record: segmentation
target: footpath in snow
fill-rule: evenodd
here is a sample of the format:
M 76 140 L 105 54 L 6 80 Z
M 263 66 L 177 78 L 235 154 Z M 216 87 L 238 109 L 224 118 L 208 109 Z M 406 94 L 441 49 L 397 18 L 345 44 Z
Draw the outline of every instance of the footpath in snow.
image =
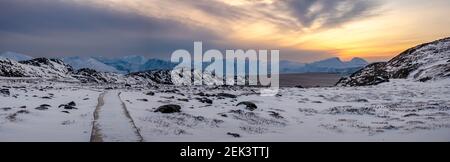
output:
M 101 94 L 98 100 L 98 104 L 95 112 L 94 113 L 94 120 L 92 133 L 91 138 L 91 142 L 139 142 L 143 141 L 142 137 L 139 132 L 136 128 L 125 106 L 119 96 L 121 92 L 115 91 L 109 91 Z

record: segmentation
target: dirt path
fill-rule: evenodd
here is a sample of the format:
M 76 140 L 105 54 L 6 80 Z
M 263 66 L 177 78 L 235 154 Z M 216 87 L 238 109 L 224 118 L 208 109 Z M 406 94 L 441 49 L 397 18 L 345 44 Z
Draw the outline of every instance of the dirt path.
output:
M 98 99 L 98 104 L 94 113 L 94 118 L 92 132 L 90 141 L 93 142 L 143 142 L 143 139 L 139 131 L 135 125 L 125 105 L 119 96 L 121 92 L 115 91 L 109 91 L 101 94 Z

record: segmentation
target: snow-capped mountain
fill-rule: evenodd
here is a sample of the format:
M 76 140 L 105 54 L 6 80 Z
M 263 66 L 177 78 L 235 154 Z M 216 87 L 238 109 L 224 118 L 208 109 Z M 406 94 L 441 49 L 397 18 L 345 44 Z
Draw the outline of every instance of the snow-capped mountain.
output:
M 334 58 L 331 58 L 315 62 L 308 64 L 308 66 L 313 67 L 321 68 L 338 69 L 350 68 L 361 67 L 368 65 L 368 62 L 361 58 L 354 58 L 350 61 L 349 62 L 345 62 L 341 60 L 337 57 L 332 57 Z
M 170 62 L 162 60 L 156 59 L 149 59 L 143 56 L 135 55 L 129 55 L 131 56 L 126 56 L 114 58 L 109 58 L 100 56 L 100 57 L 83 58 L 77 57 L 70 57 L 62 59 L 70 64 L 76 69 L 87 68 L 102 72 L 111 72 L 125 74 L 142 71 L 160 69 L 170 69 L 167 67 L 174 67 Z
M 353 73 L 367 65 L 368 65 L 368 62 L 361 58 L 353 58 L 351 61 L 347 62 L 342 61 L 337 57 L 327 59 L 307 64 L 305 64 L 289 61 L 280 61 L 280 73 L 339 73 L 344 75 Z
M 57 81 L 67 81 L 85 83 L 101 83 L 124 84 L 136 85 L 159 84 L 174 84 L 174 83 L 171 77 L 172 71 L 179 76 L 187 76 L 191 71 L 173 70 L 165 69 L 167 70 L 152 70 L 127 74 L 126 75 L 112 72 L 101 72 L 94 69 L 84 68 L 76 70 L 69 65 L 58 59 L 38 58 L 30 60 L 18 62 L 14 60 L 1 58 L 0 61 L 0 77 L 34 78 Z M 209 84 L 223 82 L 223 79 L 210 76 L 212 75 L 205 74 L 203 76 L 205 80 L 205 84 Z M 188 83 L 191 78 L 185 77 L 180 77 L 173 80 L 177 83 Z M 202 76 L 200 71 L 192 71 L 192 77 L 193 76 L 197 78 Z
M 346 61 L 346 66 L 349 67 L 363 67 L 368 65 L 369 63 L 365 60 L 361 58 L 357 57 L 353 58 L 351 61 L 347 62 Z
M 0 59 L 0 76 L 7 77 L 35 77 L 49 79 L 73 79 L 70 74 L 73 70 L 71 66 L 66 64 L 62 61 L 58 59 L 37 58 L 35 59 L 29 60 L 17 62 L 18 61 L 7 59 Z
M 33 57 L 23 54 L 12 52 L 7 51 L 9 52 L 5 52 L 1 54 L 0 53 L 0 58 L 9 59 L 17 61 L 24 61 L 33 59 Z
M 101 62 L 96 59 L 88 57 L 87 58 L 83 58 L 78 56 L 74 56 L 72 57 L 65 57 L 61 58 L 64 62 L 68 64 L 74 68 L 74 70 L 85 69 L 83 68 L 93 69 L 97 71 L 104 72 L 124 73 L 111 66 L 105 64 Z
M 322 68 L 342 68 L 346 67 L 344 62 L 342 62 L 338 57 L 334 57 L 332 58 L 331 58 L 315 62 L 308 64 L 310 66 Z
M 169 70 L 174 68 L 177 64 L 173 63 L 172 62 L 158 59 L 149 59 L 140 67 L 140 71 L 153 70 Z
M 389 61 L 384 63 L 378 63 L 372 64 L 346 78 L 340 80 L 337 85 L 342 86 L 357 86 L 374 85 L 389 81 L 389 79 L 411 79 L 417 81 L 425 82 L 431 80 L 436 80 L 450 78 L 450 38 L 446 38 L 435 41 L 419 45 L 403 52 Z
M 280 68 L 279 66 L 280 73 L 300 73 L 304 72 L 304 68 L 306 64 L 302 63 L 295 62 L 293 61 L 281 60 L 279 64 Z
M 146 63 L 148 59 L 143 56 L 131 55 L 133 56 L 127 56 L 115 58 L 97 57 L 95 57 L 95 59 L 109 66 L 113 67 L 118 70 L 126 73 L 137 72 L 142 70 L 142 66 Z

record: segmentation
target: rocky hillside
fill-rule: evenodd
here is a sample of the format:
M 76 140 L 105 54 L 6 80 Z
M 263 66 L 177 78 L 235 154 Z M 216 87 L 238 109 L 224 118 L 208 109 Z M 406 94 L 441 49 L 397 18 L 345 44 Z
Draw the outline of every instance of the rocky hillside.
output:
M 51 79 L 72 79 L 71 74 L 73 70 L 72 67 L 66 64 L 62 61 L 57 59 L 39 58 L 23 61 L 18 62 L 10 59 L 0 59 L 0 76 L 7 77 L 33 77 Z
M 181 77 L 191 75 L 196 78 L 202 77 L 201 72 L 197 71 L 168 70 L 152 70 L 127 74 L 126 75 L 112 72 L 102 72 L 87 68 L 83 68 L 75 71 L 71 66 L 58 59 L 38 58 L 19 62 L 10 59 L 0 58 L 0 77 L 32 78 L 40 78 L 48 80 L 67 81 L 71 81 L 83 83 L 100 83 L 123 84 L 141 84 L 139 85 L 156 84 L 178 84 L 189 83 L 191 82 L 190 77 Z M 203 76 L 204 84 L 213 85 L 214 83 L 223 82 L 222 78 L 216 78 L 211 75 L 205 74 Z M 172 78 L 172 73 L 178 74 L 175 76 L 181 76 L 176 78 Z M 243 80 L 242 78 L 238 78 L 238 80 Z
M 348 77 L 341 79 L 337 84 L 337 86 L 359 86 L 376 85 L 390 80 L 388 79 L 409 79 L 424 82 L 432 80 L 438 80 L 448 78 L 450 78 L 450 37 L 427 43 L 408 49 L 389 61 L 388 62 L 376 63 L 371 64 L 360 70 Z

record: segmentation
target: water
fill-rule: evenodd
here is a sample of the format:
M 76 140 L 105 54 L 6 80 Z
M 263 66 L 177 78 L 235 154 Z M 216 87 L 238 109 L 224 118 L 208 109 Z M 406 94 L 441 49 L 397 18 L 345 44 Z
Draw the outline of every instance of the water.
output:
M 333 86 L 338 82 L 341 77 L 340 75 L 332 73 L 304 73 L 302 74 L 280 74 L 280 86 L 283 87 L 292 87 L 300 85 L 303 87 L 307 88 L 312 87 L 328 87 Z

